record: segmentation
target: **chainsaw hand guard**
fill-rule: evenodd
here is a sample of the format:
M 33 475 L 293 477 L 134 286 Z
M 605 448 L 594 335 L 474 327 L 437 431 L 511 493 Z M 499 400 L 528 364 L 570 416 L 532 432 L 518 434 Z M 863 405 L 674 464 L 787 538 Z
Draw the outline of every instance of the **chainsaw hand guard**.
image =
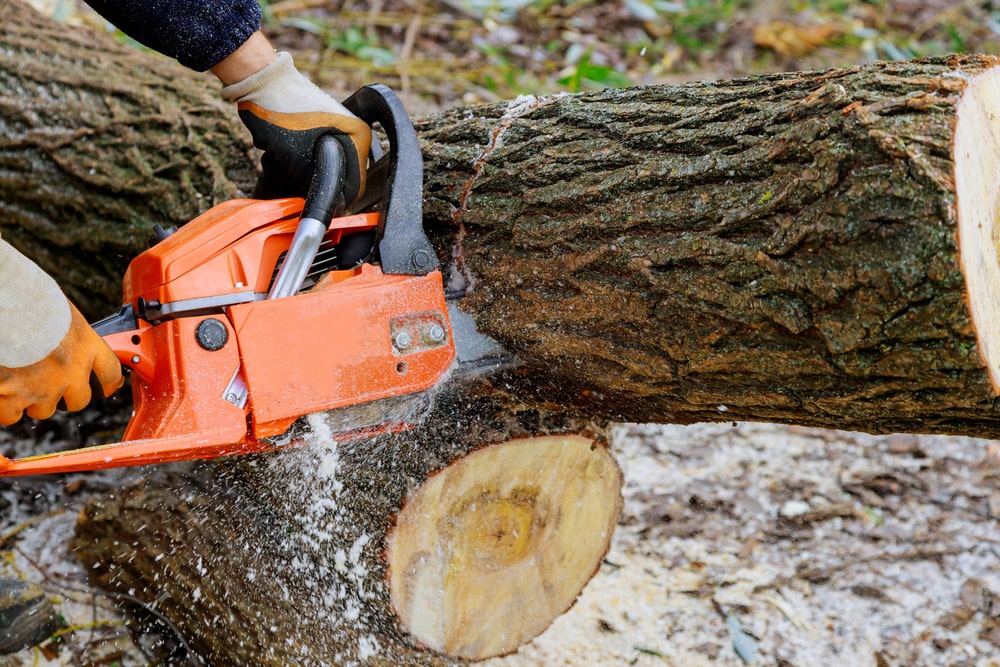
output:
M 422 221 L 422 199 L 423 195 L 422 156 L 414 128 L 399 99 L 387 86 L 375 84 L 360 89 L 343 102 L 346 107 L 369 125 L 379 124 L 387 135 L 390 147 L 388 155 L 378 159 L 369 171 L 369 190 L 380 192 L 372 180 L 380 180 L 391 185 L 381 188 L 380 216 L 375 241 L 382 270 L 387 274 L 425 275 L 438 267 L 437 257 L 424 231 Z M 378 145 L 373 141 L 373 149 Z

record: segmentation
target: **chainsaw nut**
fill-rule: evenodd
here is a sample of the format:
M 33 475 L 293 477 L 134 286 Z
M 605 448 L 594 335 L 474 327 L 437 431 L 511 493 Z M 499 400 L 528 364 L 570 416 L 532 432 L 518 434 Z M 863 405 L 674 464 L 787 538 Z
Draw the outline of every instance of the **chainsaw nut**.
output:
M 439 343 L 445 340 L 445 331 L 440 325 L 432 325 L 428 331 L 428 336 L 432 342 Z
M 419 270 L 422 270 L 426 268 L 431 264 L 430 255 L 426 250 L 418 249 L 412 253 L 411 259 L 413 266 Z
M 197 327 L 195 332 L 197 341 L 202 348 L 209 351 L 216 351 L 222 349 L 228 341 L 228 331 L 225 325 L 217 319 L 213 318 L 205 318 Z

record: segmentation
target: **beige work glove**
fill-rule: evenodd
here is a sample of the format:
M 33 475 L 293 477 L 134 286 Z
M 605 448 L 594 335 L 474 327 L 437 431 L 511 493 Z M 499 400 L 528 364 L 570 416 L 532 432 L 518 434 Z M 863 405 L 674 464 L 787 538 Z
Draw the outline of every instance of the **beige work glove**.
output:
M 92 385 L 107 398 L 124 383 L 120 364 L 114 353 L 63 294 L 56 282 L 30 260 L 4 241 L 0 240 L 0 425 L 9 425 L 18 421 L 24 413 L 35 419 L 47 419 L 59 408 L 74 411 L 83 409 L 92 399 Z
M 303 76 L 295 67 L 291 55 L 281 51 L 268 66 L 242 81 L 223 87 L 222 94 L 225 99 L 236 102 L 239 116 L 251 133 L 254 145 L 264 151 L 261 162 L 263 172 L 254 191 L 254 197 L 264 199 L 292 196 L 306 196 L 313 168 L 313 148 L 320 135 L 331 133 L 340 138 L 346 155 L 345 203 L 349 205 L 363 193 L 372 132 L 369 126 Z

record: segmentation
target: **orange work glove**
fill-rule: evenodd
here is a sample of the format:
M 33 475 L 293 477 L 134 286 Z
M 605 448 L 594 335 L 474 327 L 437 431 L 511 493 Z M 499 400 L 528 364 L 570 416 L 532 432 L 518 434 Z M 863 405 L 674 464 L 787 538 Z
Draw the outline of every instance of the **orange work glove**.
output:
M 124 383 L 120 364 L 116 356 L 75 307 L 68 302 L 54 281 L 32 262 L 4 242 L 0 240 L 0 425 L 14 424 L 25 413 L 35 419 L 49 418 L 58 408 L 74 411 L 84 408 L 92 398 L 92 385 L 107 398 Z
M 339 137 L 346 156 L 345 203 L 349 205 L 363 193 L 372 134 L 368 125 L 302 75 L 296 68 L 289 53 L 281 52 L 263 69 L 241 81 L 224 87 L 221 93 L 225 99 L 236 102 L 240 118 L 250 131 L 255 146 L 264 151 L 261 161 L 262 173 L 252 196 L 263 199 L 306 195 L 310 181 L 313 167 L 313 148 L 319 136 L 329 133 Z

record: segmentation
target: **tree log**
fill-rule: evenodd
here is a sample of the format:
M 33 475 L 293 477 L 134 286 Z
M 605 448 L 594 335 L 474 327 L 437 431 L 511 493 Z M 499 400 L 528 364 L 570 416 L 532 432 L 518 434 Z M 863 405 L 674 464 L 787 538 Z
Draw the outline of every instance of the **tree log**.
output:
M 997 260 L 988 219 L 997 199 L 996 172 L 996 58 L 958 57 L 746 78 L 727 82 L 644 87 L 457 109 L 418 122 L 425 155 L 426 219 L 443 260 L 456 268 L 451 281 L 471 287 L 466 304 L 478 324 L 524 362 L 519 390 L 544 402 L 577 407 L 600 419 L 647 421 L 763 420 L 878 432 L 913 431 L 995 436 L 999 433 L 995 381 L 1000 361 L 990 359 Z M 121 262 L 142 248 L 153 224 L 171 225 L 248 185 L 246 138 L 204 83 L 163 60 L 123 50 L 82 31 L 56 44 L 54 29 L 10 2 L 3 8 L 0 65 L 0 200 L 3 236 L 41 261 L 94 316 L 113 307 Z M 975 194 L 958 197 L 957 180 Z
M 107 35 L 60 25 L 17 2 L 3 2 L 0 13 L 0 234 L 57 278 L 70 298 L 92 319 L 104 315 L 121 297 L 121 277 L 130 259 L 144 249 L 156 223 L 166 227 L 183 224 L 213 204 L 237 196 L 239 184 L 252 185 L 255 172 L 249 139 L 232 110 L 205 80 L 169 60 L 118 44 Z
M 273 455 L 252 457 L 235 465 L 202 465 L 183 475 L 169 475 L 89 504 L 80 515 L 74 549 L 101 585 L 149 603 L 172 620 L 200 655 L 215 665 L 440 665 L 510 653 L 542 631 L 571 605 L 606 553 L 621 506 L 621 476 L 599 433 L 557 412 L 550 416 L 512 406 L 481 382 L 457 392 L 451 387 L 435 395 L 435 407 L 418 431 L 330 446 L 321 421 L 314 421 L 314 444 Z
M 998 436 L 996 343 L 997 261 L 994 231 L 1000 188 L 995 147 L 1000 143 L 997 58 L 956 58 L 752 77 L 733 81 L 617 90 L 450 111 L 419 126 L 428 159 L 428 210 L 451 246 L 458 271 L 469 285 L 477 324 L 525 361 L 523 390 L 547 401 L 578 407 L 593 415 L 633 422 L 763 420 L 875 432 L 909 431 Z

